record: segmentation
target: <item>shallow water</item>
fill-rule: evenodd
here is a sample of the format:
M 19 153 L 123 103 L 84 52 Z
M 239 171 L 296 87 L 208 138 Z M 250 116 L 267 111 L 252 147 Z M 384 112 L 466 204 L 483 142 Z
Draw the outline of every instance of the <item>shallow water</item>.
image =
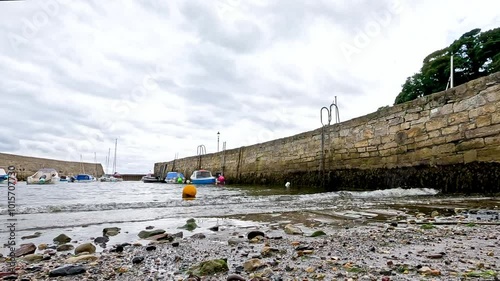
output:
M 181 196 L 184 185 L 134 182 L 106 183 L 97 182 L 89 183 L 61 183 L 54 185 L 31 185 L 21 182 L 16 185 L 16 214 L 9 218 L 7 207 L 7 188 L 1 186 L 0 209 L 0 241 L 6 241 L 9 234 L 7 225 L 16 218 L 16 239 L 19 245 L 22 241 L 21 237 L 39 231 L 43 235 L 29 242 L 49 242 L 59 233 L 72 233 L 75 239 L 85 240 L 102 235 L 102 228 L 106 227 L 117 226 L 122 228 L 122 233 L 113 242 L 129 242 L 135 240 L 139 231 L 150 225 L 172 232 L 177 232 L 179 226 L 183 225 L 186 219 L 194 217 L 202 229 L 218 224 L 229 230 L 238 227 L 249 227 L 262 223 L 296 221 L 304 223 L 308 220 L 326 223 L 340 223 L 348 219 L 355 221 L 384 219 L 397 216 L 397 212 L 413 213 L 439 211 L 444 214 L 453 215 L 456 208 L 479 209 L 475 216 L 481 215 L 482 209 L 493 210 L 492 216 L 498 216 L 500 201 L 496 198 L 481 198 L 445 197 L 439 195 L 438 191 L 431 189 L 393 189 L 364 192 L 328 192 L 315 188 L 294 188 L 258 186 L 198 186 L 196 200 L 183 200 Z M 363 214 L 362 210 L 373 210 L 377 215 Z

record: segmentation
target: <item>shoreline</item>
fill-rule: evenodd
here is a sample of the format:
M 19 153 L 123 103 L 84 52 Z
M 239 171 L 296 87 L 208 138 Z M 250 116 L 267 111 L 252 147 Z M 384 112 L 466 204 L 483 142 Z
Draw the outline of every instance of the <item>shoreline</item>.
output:
M 57 280 L 73 280 L 77 278 L 88 278 L 85 280 L 252 280 L 339 280 L 414 280 L 420 278 L 431 278 L 435 280 L 459 280 L 466 277 L 472 280 L 494 280 L 499 277 L 500 237 L 500 226 L 475 224 L 458 216 L 453 217 L 458 223 L 438 224 L 434 217 L 422 215 L 404 220 L 373 221 L 362 223 L 350 220 L 339 220 L 337 225 L 326 217 L 317 216 L 310 220 L 312 214 L 305 212 L 295 212 L 288 214 L 260 214 L 267 222 L 251 222 L 246 225 L 231 222 L 237 222 L 228 218 L 225 225 L 202 217 L 194 220 L 198 227 L 192 230 L 169 228 L 167 232 L 158 231 L 160 224 L 153 224 L 144 231 L 156 231 L 160 234 L 148 239 L 137 239 L 123 243 L 112 243 L 113 235 L 101 252 L 75 255 L 74 250 L 58 252 L 50 247 L 56 245 L 47 241 L 49 248 L 17 259 L 17 278 L 12 280 L 48 280 L 50 272 L 70 264 L 80 274 L 57 278 Z M 226 260 L 227 268 L 221 268 L 222 273 L 208 274 L 196 273 L 201 279 L 189 278 L 188 271 L 200 263 L 216 259 Z M 103 237 L 101 233 L 95 233 L 94 237 L 71 244 L 76 247 L 87 242 L 98 245 L 93 238 Z M 7 259 L 2 257 L 0 271 L 4 276 L 7 269 Z M 315 231 L 323 231 L 325 235 L 309 237 Z M 178 220 L 177 226 L 188 222 Z M 257 214 L 251 214 L 248 219 L 254 219 Z M 271 221 L 267 216 L 276 218 Z M 25 259 L 34 259 L 30 263 Z M 295 232 L 303 234 L 289 234 Z

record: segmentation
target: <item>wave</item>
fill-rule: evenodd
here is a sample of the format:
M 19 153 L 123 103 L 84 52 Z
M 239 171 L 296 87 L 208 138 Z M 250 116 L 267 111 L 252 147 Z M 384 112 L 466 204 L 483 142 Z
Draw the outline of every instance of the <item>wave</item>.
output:
M 188 201 L 171 199 L 164 201 L 134 202 L 116 202 L 86 203 L 64 204 L 62 201 L 58 204 L 29 206 L 31 205 L 20 205 L 16 206 L 16 214 L 62 213 L 103 211 L 114 210 L 139 209 L 172 208 L 187 208 L 200 206 L 214 208 L 220 208 L 220 206 L 240 206 L 237 208 L 251 208 L 260 207 L 264 210 L 267 208 L 278 207 L 281 205 L 296 209 L 296 208 L 329 205 L 333 203 L 346 203 L 353 200 L 371 200 L 376 201 L 394 198 L 424 196 L 431 196 L 440 193 L 436 190 L 423 188 L 413 189 L 396 188 L 392 189 L 369 191 L 343 191 L 296 195 L 285 194 L 279 195 L 269 195 L 249 196 L 243 193 L 237 194 L 222 194 L 218 196 L 209 196 Z M 8 209 L 0 206 L 0 215 L 4 215 L 8 214 Z

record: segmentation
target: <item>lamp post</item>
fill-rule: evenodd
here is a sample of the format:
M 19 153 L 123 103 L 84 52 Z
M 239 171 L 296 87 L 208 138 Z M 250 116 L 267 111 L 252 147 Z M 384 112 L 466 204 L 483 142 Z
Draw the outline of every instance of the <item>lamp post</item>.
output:
M 219 142 L 220 132 L 217 132 L 217 152 L 219 152 Z

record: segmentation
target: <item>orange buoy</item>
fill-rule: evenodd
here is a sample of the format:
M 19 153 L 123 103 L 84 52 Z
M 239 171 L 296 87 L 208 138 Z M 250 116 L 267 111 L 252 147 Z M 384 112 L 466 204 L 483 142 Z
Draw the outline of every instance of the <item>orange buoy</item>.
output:
M 195 186 L 193 185 L 187 185 L 183 188 L 182 197 L 183 198 L 195 198 L 196 196 L 197 190 Z

